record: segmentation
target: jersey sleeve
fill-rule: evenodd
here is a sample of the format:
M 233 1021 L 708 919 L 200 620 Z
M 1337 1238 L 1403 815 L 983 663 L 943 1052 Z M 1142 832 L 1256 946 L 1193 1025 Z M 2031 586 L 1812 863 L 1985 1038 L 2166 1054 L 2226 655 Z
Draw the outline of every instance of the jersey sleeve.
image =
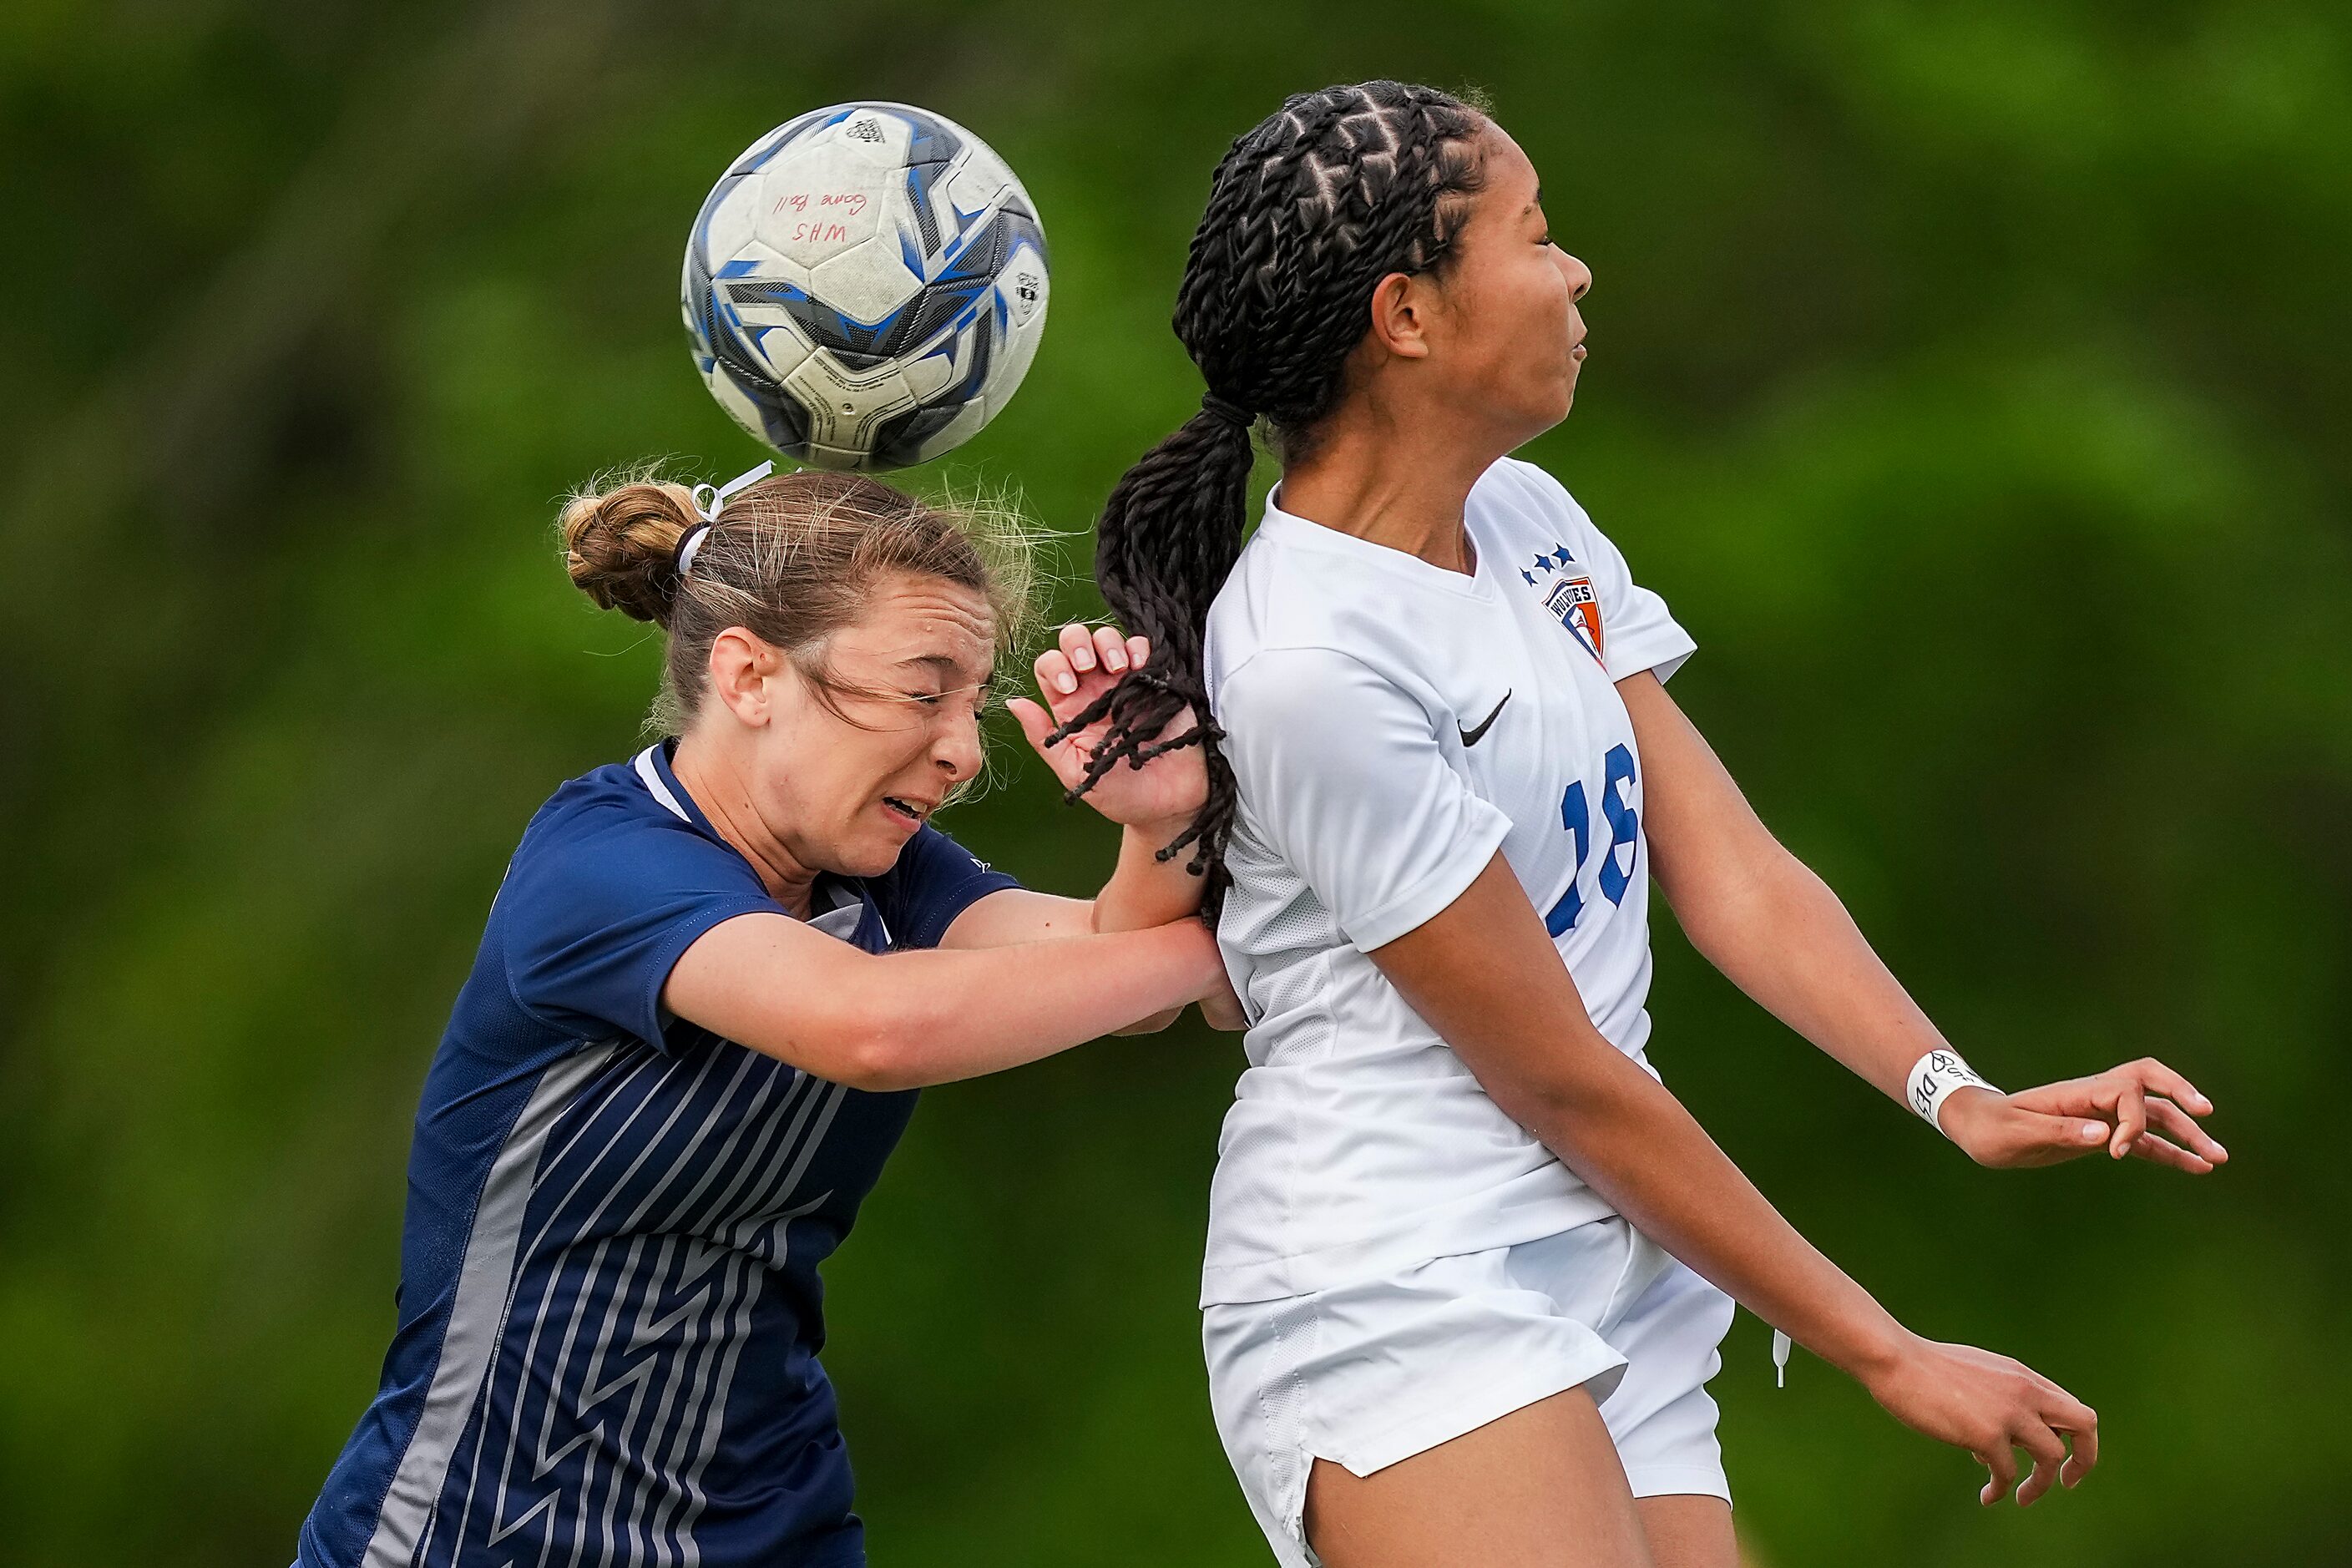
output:
M 1612 682 L 1648 670 L 1664 683 L 1696 650 L 1696 641 L 1675 619 L 1664 597 L 1636 582 L 1623 555 L 1559 481 L 1536 465 L 1511 459 L 1522 480 L 1537 492 L 1547 511 L 1564 512 L 1577 537 L 1576 552 L 1590 571 L 1601 612 L 1603 661 Z
M 896 949 L 937 947 L 950 924 L 965 909 L 990 893 L 1021 886 L 1017 879 L 973 856 L 951 837 L 928 826 L 918 829 L 889 872 L 869 882 Z
M 544 841 L 520 853 L 499 895 L 496 914 L 510 990 L 518 1005 L 543 1022 L 592 1039 L 624 1034 L 663 1047 L 668 1018 L 659 994 L 677 960 L 707 931 L 740 914 L 782 912 L 737 854 L 682 825 L 674 827 L 617 813 L 589 813 L 585 821 L 555 826 Z
M 1696 652 L 1696 641 L 1674 618 L 1663 596 L 1635 582 L 1623 556 L 1610 539 L 1588 522 L 1585 531 L 1591 546 L 1595 591 L 1601 599 L 1604 638 L 1604 663 L 1613 682 L 1647 670 L 1664 683 Z
M 1447 763 L 1435 716 L 1402 688 L 1360 661 L 1329 649 L 1304 648 L 1259 651 L 1224 679 L 1214 706 L 1249 821 L 1311 889 L 1359 951 L 1370 952 L 1414 930 L 1450 905 L 1490 862 L 1510 826 L 1507 817 Z

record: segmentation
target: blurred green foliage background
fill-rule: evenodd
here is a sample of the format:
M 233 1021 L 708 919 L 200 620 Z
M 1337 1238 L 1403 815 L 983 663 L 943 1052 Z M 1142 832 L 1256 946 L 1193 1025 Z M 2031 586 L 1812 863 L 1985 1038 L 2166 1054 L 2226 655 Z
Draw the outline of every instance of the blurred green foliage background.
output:
M 548 534 L 554 497 L 603 467 L 662 453 L 722 479 L 757 456 L 698 385 L 676 316 L 678 249 L 704 190 L 736 150 L 800 109 L 857 96 L 920 101 L 979 131 L 1023 173 L 1054 245 L 1053 325 L 1022 396 L 950 468 L 1021 486 L 1064 542 L 1062 608 L 1095 612 L 1084 529 L 1115 477 L 1198 395 L 1165 318 L 1214 159 L 1288 91 L 1381 74 L 1486 88 L 1541 171 L 1556 236 L 1593 267 L 1591 359 L 1572 420 L 1536 446 L 1701 640 L 1675 690 L 1779 831 L 1829 878 L 1934 1015 L 1996 1081 L 2021 1084 L 2156 1052 L 2211 1092 L 2236 1163 L 2202 1183 L 2138 1165 L 1986 1173 L 1747 1005 L 1661 923 L 1654 1058 L 1710 1128 L 1793 1218 L 1919 1330 L 2022 1355 L 2101 1408 L 2106 1460 L 2091 1485 L 2024 1515 L 1978 1510 L 1969 1461 L 1901 1432 L 1832 1372 L 1802 1357 L 1774 1393 L 1762 1327 L 1743 1317 L 1717 1386 L 1744 1534 L 1772 1565 L 2352 1562 L 2341 1082 L 2352 916 L 2351 21 L 2322 5 L 1552 0 L 833 5 L 17 0 L 0 13 L 0 1561 L 24 1564 L 276 1563 L 372 1387 L 390 1329 L 405 1144 L 415 1092 L 513 840 L 556 783 L 631 749 L 656 671 L 652 641 L 567 587 Z M 1208 1564 L 1265 1561 L 1210 1428 L 1192 1306 L 1215 1132 L 1239 1047 L 1190 1028 L 935 1092 L 832 1275 L 833 1349 L 877 1564 Z M 1108 865 L 1108 834 L 1058 803 L 1005 725 L 1006 784 L 950 826 L 1040 886 L 1085 892 Z

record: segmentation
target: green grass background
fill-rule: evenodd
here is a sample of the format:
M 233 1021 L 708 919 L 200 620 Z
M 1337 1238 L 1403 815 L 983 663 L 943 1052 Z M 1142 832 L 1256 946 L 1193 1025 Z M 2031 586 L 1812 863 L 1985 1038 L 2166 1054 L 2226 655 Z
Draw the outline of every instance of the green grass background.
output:
M 1529 452 L 1571 486 L 1702 644 L 1675 689 L 1779 832 L 1840 889 L 1893 964 L 1985 1072 L 2013 1085 L 2159 1053 L 2212 1093 L 2233 1165 L 2200 1184 L 2137 1165 L 1988 1174 L 1748 1005 L 1660 921 L 1654 1057 L 1706 1124 L 1787 1213 L 1919 1330 L 2022 1355 L 2100 1407 L 2106 1461 L 2091 1485 L 2024 1515 L 1976 1510 L 1969 1461 L 1901 1432 L 1829 1369 L 1801 1357 L 1776 1394 L 1761 1327 L 1743 1317 L 1717 1385 L 1743 1531 L 1770 1564 L 2318 1564 L 2352 1561 L 2341 1102 L 2352 929 L 2352 22 L 2323 5 L 1552 0 L 824 5 L 583 0 L 367 6 L 339 0 L 16 0 L 0 32 L 0 1562 L 31 1565 L 277 1563 L 372 1385 L 389 1331 L 407 1127 L 420 1079 L 515 837 L 556 783 L 630 749 L 656 670 L 653 643 L 567 587 L 549 543 L 553 497 L 598 468 L 661 453 L 722 479 L 757 456 L 698 387 L 676 322 L 677 250 L 704 189 L 736 149 L 802 108 L 862 95 L 919 101 L 979 131 L 1024 174 L 1054 246 L 1052 328 L 1019 400 L 948 467 L 1022 488 L 1065 542 L 1063 608 L 1094 610 L 1084 530 L 1110 483 L 1199 394 L 1165 323 L 1186 242 L 1223 146 L 1294 90 L 1382 73 L 1486 89 L 1541 170 L 1555 232 L 1597 275 L 1579 410 Z M 1265 1561 L 1209 1426 L 1192 1304 L 1216 1127 L 1240 1058 L 1234 1040 L 1183 1030 L 932 1093 L 832 1277 L 833 1349 L 877 1564 L 1213 1564 Z M 1003 726 L 1008 783 L 950 826 L 1041 887 L 1083 892 L 1108 864 L 1100 825 L 1060 806 Z

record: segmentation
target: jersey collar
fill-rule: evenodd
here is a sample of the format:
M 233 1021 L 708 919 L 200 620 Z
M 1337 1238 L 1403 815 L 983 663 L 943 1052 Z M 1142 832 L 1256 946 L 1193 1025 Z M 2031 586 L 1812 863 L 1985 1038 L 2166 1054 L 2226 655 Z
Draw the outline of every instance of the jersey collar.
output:
M 633 760 L 633 771 L 652 797 L 672 815 L 721 844 L 726 844 L 675 775 L 670 759 L 675 740 L 666 740 L 644 750 Z M 874 952 L 888 952 L 892 941 L 874 896 L 862 879 L 846 878 L 820 872 L 820 884 L 851 896 L 863 909 L 855 932 L 847 937 L 854 944 Z
M 670 754 L 676 742 L 665 740 L 639 752 L 632 764 L 636 776 L 655 800 L 677 818 L 716 838 L 719 837 L 674 773 Z
M 1268 494 L 1258 534 L 1288 544 L 1343 556 L 1376 571 L 1453 595 L 1491 601 L 1497 595 L 1486 566 L 1492 551 L 1475 522 L 1475 505 L 1465 514 L 1465 530 L 1469 532 L 1479 561 L 1467 574 L 1437 566 L 1408 552 L 1374 542 L 1282 509 L 1279 483 Z

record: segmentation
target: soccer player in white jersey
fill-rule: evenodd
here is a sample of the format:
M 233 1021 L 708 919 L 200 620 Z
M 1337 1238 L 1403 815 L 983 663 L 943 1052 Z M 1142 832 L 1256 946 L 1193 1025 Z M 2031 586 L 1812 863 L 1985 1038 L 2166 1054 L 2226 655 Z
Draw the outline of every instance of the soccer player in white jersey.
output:
M 1278 1559 L 1342 1568 L 1559 1563 L 1733 1568 L 1737 1553 L 1708 1382 L 1736 1300 L 1860 1381 L 1898 1421 L 1977 1455 L 1996 1501 L 2031 1459 L 2021 1505 L 2096 1462 L 2095 1414 L 2017 1361 L 1913 1334 L 1783 1221 L 1666 1090 L 1649 1061 L 1647 889 L 1654 876 L 1697 949 L 1769 1010 L 1990 1166 L 2036 1165 L 2104 1150 L 2201 1173 L 2226 1156 L 2194 1120 L 2212 1108 L 2183 1078 L 2152 1060 L 2006 1096 L 1978 1080 L 1874 955 L 1831 890 L 1773 840 L 1664 686 L 1695 644 L 1558 481 L 1507 454 L 1566 416 L 1583 355 L 1586 267 L 1551 243 L 1531 162 L 1486 112 L 1432 89 L 1380 81 L 1300 96 L 1235 142 L 1218 169 L 1179 294 L 1174 327 L 1208 383 L 1201 411 L 1121 479 L 1102 517 L 1097 570 L 1109 603 L 1155 646 L 1150 663 L 1076 718 L 1110 722 L 1095 773 L 1187 739 L 1208 749 L 1208 801 L 1180 837 L 1222 901 L 1220 943 L 1251 1023 L 1244 1071 L 1221 1141 L 1202 1299 L 1214 1412 L 1231 1459 Z M 1285 468 L 1255 538 L 1242 544 L 1256 421 L 1269 425 Z

